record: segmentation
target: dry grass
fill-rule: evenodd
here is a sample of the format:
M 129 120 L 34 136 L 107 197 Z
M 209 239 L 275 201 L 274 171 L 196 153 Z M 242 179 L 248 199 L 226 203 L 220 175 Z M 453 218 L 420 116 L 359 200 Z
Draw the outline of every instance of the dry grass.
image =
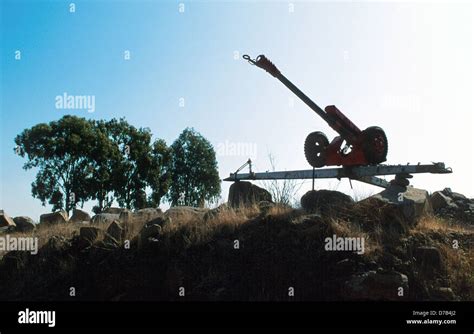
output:
M 463 300 L 474 300 L 474 249 L 464 249 L 460 248 L 456 249 L 449 245 L 442 244 L 439 245 L 439 249 L 445 261 L 447 275 L 450 282 L 450 286 L 457 295 L 461 296 Z
M 131 240 L 137 236 L 143 227 L 145 225 L 146 221 L 135 221 L 131 222 L 127 222 L 123 224 L 123 225 L 125 232 L 125 239 L 127 240 Z M 105 227 L 104 230 L 106 229 Z
M 210 283 L 232 288 L 242 280 L 253 284 L 241 283 L 239 291 L 267 300 L 271 294 L 261 294 L 257 284 L 262 284 L 267 289 L 273 289 L 296 275 L 298 282 L 312 293 L 308 298 L 318 298 L 326 296 L 327 290 L 316 290 L 313 283 L 327 278 L 318 276 L 320 272 L 330 271 L 332 265 L 348 255 L 324 252 L 324 238 L 335 234 L 339 237 L 364 237 L 365 253 L 360 257 L 361 262 L 375 261 L 385 268 L 385 255 L 391 255 L 392 249 L 430 244 L 439 248 L 447 269 L 441 274 L 453 291 L 464 300 L 474 300 L 474 252 L 472 238 L 473 231 L 467 227 L 431 216 L 423 217 L 415 227 L 405 225 L 397 229 L 398 221 L 379 206 L 368 201 L 340 211 L 330 216 L 308 216 L 304 211 L 281 205 L 261 209 L 257 205 L 235 209 L 223 205 L 205 216 L 205 211 L 182 210 L 173 217 L 171 223 L 164 224 L 157 243 L 150 243 L 149 250 L 153 256 L 143 256 L 138 246 L 136 253 L 125 256 L 119 251 L 103 263 L 116 275 L 131 265 L 130 275 L 136 274 L 136 280 L 154 287 L 156 278 L 163 279 L 163 286 L 174 286 L 178 279 L 188 279 L 192 282 Z M 81 227 L 89 225 L 68 223 L 48 226 L 41 226 L 32 233 L 11 233 L 17 237 L 39 237 L 40 248 L 53 236 L 61 236 L 68 239 L 78 234 Z M 60 270 L 65 275 L 78 275 L 77 266 L 85 264 L 76 263 L 74 258 L 67 258 L 66 262 L 59 261 L 59 267 L 46 268 L 55 274 Z M 146 222 L 146 218 L 139 218 L 124 224 L 128 241 L 136 238 Z M 237 253 L 241 260 L 237 260 L 233 252 L 226 250 L 235 238 L 253 247 L 244 247 Z M 442 241 L 452 236 L 451 231 L 460 241 L 461 249 L 453 249 L 451 245 Z M 176 278 L 168 280 L 168 271 L 177 271 Z M 90 225 L 105 231 L 109 224 L 105 224 Z M 37 278 L 37 269 L 32 269 L 32 282 Z M 102 277 L 99 271 L 91 270 L 95 277 Z M 230 268 L 239 272 L 234 281 L 229 278 L 235 279 Z M 103 287 L 114 286 L 116 282 L 109 284 L 105 280 Z M 124 280 L 123 292 L 130 288 Z M 403 239 L 411 241 L 409 245 L 399 242 Z M 420 282 L 428 281 L 421 276 L 416 278 Z M 149 282 L 142 278 L 152 276 Z M 142 271 L 148 274 L 141 277 Z M 204 287 L 201 293 L 208 291 Z
M 433 216 L 427 215 L 419 220 L 418 224 L 409 233 L 414 236 L 432 236 L 432 245 L 439 249 L 445 266 L 445 277 L 448 282 L 448 286 L 453 290 L 456 295 L 461 297 L 462 300 L 474 300 L 474 250 L 473 245 L 474 229 L 468 225 L 459 223 L 453 220 L 448 220 Z M 455 239 L 458 243 L 459 248 L 454 248 L 452 243 Z M 445 242 L 437 238 L 433 236 L 445 236 Z
M 201 217 L 203 216 L 192 215 L 180 216 L 179 220 L 174 219 L 172 224 L 165 224 L 162 230 L 163 241 L 166 243 L 172 243 L 175 238 L 183 238 L 185 243 L 190 246 L 193 245 L 199 245 L 211 241 L 216 235 L 223 236 L 231 235 L 244 223 L 258 215 L 259 210 L 257 206 L 250 206 L 250 207 L 235 209 L 228 207 L 224 207 L 214 216 L 206 220 Z
M 294 210 L 293 208 L 285 205 L 278 205 L 271 207 L 271 208 L 268 212 L 269 215 L 277 216 L 280 215 L 287 215 L 291 214 Z
M 423 217 L 419 220 L 417 226 L 411 231 L 415 233 L 420 232 L 422 233 L 435 231 L 440 232 L 451 232 L 470 233 L 474 232 L 474 228 L 467 225 L 458 223 L 455 221 L 451 221 L 441 218 L 434 216 L 428 215 Z
M 190 244 L 198 244 L 209 241 L 216 234 L 224 233 L 225 234 L 232 233 L 242 224 L 250 219 L 255 218 L 260 212 L 258 205 L 235 209 L 228 207 L 224 207 L 212 218 L 204 220 L 203 215 L 184 211 L 176 216 L 172 216 L 172 224 L 165 224 L 162 231 L 165 237 L 171 237 L 180 233 L 184 234 L 188 240 Z M 40 249 L 52 236 L 61 236 L 67 239 L 71 238 L 79 234 L 80 227 L 89 226 L 96 227 L 103 231 L 107 230 L 108 224 L 81 224 L 68 223 L 64 224 L 54 224 L 47 226 L 38 226 L 33 232 L 17 232 L 9 233 L 10 237 L 37 237 Z M 133 221 L 122 223 L 125 230 L 125 239 L 130 240 L 136 238 L 143 227 L 148 222 L 144 219 L 134 219 Z M 279 215 L 292 209 L 287 208 L 276 207 L 272 209 L 272 214 Z M 0 259 L 7 251 L 0 251 Z
M 217 235 L 230 235 L 246 222 L 259 216 L 261 212 L 257 205 L 235 209 L 224 205 L 218 213 L 209 219 L 204 220 L 202 215 L 197 215 L 190 212 L 184 212 L 174 219 L 172 224 L 165 224 L 162 231 L 165 238 L 171 238 L 181 233 L 185 235 L 189 244 L 200 244 L 210 241 Z M 380 222 L 376 223 L 379 215 L 380 208 L 374 209 L 369 202 L 352 208 L 357 214 L 368 216 L 363 224 L 349 221 L 335 217 L 329 217 L 328 221 L 334 231 L 338 236 L 363 237 L 365 241 L 366 256 L 370 257 L 374 256 L 382 251 L 387 232 Z M 78 234 L 81 227 L 89 225 L 68 223 L 48 226 L 41 226 L 29 233 L 15 232 L 9 235 L 13 237 L 38 237 L 40 248 L 53 236 L 61 236 L 68 239 Z M 432 216 L 425 216 L 419 220 L 418 224 L 410 230 L 410 234 L 436 232 L 474 233 L 474 229 L 457 223 Z M 298 220 L 305 213 L 283 205 L 271 206 L 266 215 L 275 218 L 292 220 L 296 214 Z M 135 220 L 124 224 L 125 232 L 125 239 L 132 240 L 138 235 L 146 222 L 145 220 Z M 106 224 L 94 224 L 93 226 L 105 231 L 109 225 Z M 7 252 L 0 252 L 0 258 Z M 368 231 L 367 224 L 371 225 Z
M 68 239 L 73 237 L 75 235 L 79 234 L 80 227 L 85 225 L 75 224 L 55 224 L 48 226 L 39 226 L 34 230 L 30 232 L 18 232 L 8 233 L 9 237 L 22 238 L 38 238 L 38 247 L 40 248 L 47 243 L 50 238 L 54 236 L 62 236 Z M 0 251 L 0 259 L 8 252 L 6 251 Z M 6 234 L 1 234 L 2 237 L 6 236 Z
M 378 237 L 381 231 L 373 231 L 376 233 L 370 233 L 364 230 L 360 224 L 348 222 L 344 220 L 338 219 L 331 219 L 330 222 L 334 231 L 337 236 L 348 237 L 360 237 L 364 239 L 364 256 L 370 259 L 374 258 L 382 251 L 383 247 L 383 243 L 380 237 Z M 377 228 L 381 229 L 380 224 Z

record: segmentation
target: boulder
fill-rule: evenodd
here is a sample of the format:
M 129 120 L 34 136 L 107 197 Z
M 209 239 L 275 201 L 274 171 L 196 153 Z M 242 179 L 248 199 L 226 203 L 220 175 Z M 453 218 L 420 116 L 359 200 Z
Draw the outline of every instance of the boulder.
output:
M 128 209 L 116 207 L 107 207 L 109 208 L 105 208 L 101 213 L 115 214 L 117 215 L 121 214 L 124 211 L 128 211 Z
M 459 201 L 463 202 L 468 201 L 470 200 L 465 196 L 462 194 L 456 192 L 452 192 L 450 197 L 455 201 Z
M 44 246 L 40 248 L 38 255 L 46 261 L 50 261 L 58 259 L 64 258 L 64 253 L 67 253 L 70 249 L 72 244 L 70 239 L 63 236 L 59 236 L 53 235 L 48 240 Z
M 108 225 L 112 223 L 113 221 L 121 219 L 119 214 L 103 213 L 99 213 L 94 216 L 91 221 L 92 221 L 93 224 L 104 224 Z
M 4 212 L 4 210 L 0 210 L 0 228 L 14 228 L 16 225 L 13 219 Z
M 439 301 L 454 301 L 458 300 L 458 298 L 454 293 L 452 289 L 448 287 L 440 287 L 434 289 L 430 292 L 431 298 L 432 300 Z
M 63 210 L 55 212 L 51 213 L 43 214 L 40 217 L 40 224 L 51 225 L 49 224 L 54 224 L 67 223 L 68 221 L 68 213 Z
M 73 211 L 73 215 L 71 217 L 69 221 L 75 223 L 89 222 L 91 219 L 90 215 L 86 212 L 82 210 L 78 209 L 74 209 Z
M 142 240 L 146 240 L 149 238 L 158 238 L 162 231 L 162 227 L 160 225 L 152 224 L 146 224 L 142 229 L 140 232 L 140 237 Z
M 148 222 L 158 217 L 159 217 L 163 216 L 163 212 L 158 208 L 146 208 L 138 210 L 137 211 L 133 213 L 133 221 L 142 222 Z
M 24 216 L 20 216 L 13 218 L 13 219 L 16 225 L 16 231 L 23 232 L 28 232 L 34 230 L 35 226 L 34 222 L 30 217 Z
M 144 225 L 142 229 L 139 233 L 138 243 L 138 247 L 140 248 L 154 244 L 156 245 L 156 242 L 159 242 L 159 239 L 162 232 L 162 227 L 159 225 L 148 223 Z
M 464 201 L 469 199 L 465 196 L 459 193 L 455 192 L 452 191 L 451 188 L 446 188 L 441 191 L 445 196 L 446 196 L 452 199 L 453 200 L 459 200 Z
M 165 212 L 164 215 L 165 218 L 169 218 L 173 221 L 179 221 L 196 220 L 203 219 L 204 216 L 208 209 L 197 208 L 193 207 L 185 206 L 178 206 L 176 207 L 172 207 Z
M 354 201 L 351 197 L 343 193 L 337 191 L 325 190 L 311 190 L 302 196 L 301 200 L 301 204 L 302 208 L 308 212 L 314 212 L 318 211 L 324 214 L 336 213 L 336 212 L 343 208 L 346 208 L 352 205 Z
M 444 218 L 453 219 L 470 224 L 474 224 L 474 200 L 470 199 L 463 195 L 452 191 L 449 187 L 444 189 L 445 190 L 434 192 L 431 197 L 431 200 L 433 208 L 435 214 Z
M 93 222 L 102 222 L 104 221 L 108 224 L 112 223 L 113 220 L 117 220 L 122 223 L 147 222 L 155 218 L 163 215 L 163 212 L 158 208 L 146 208 L 142 209 L 132 212 L 128 209 L 116 208 L 106 208 L 102 213 L 98 214 L 93 218 Z
M 440 191 L 435 191 L 430 197 L 431 204 L 434 211 L 444 208 L 448 206 L 452 203 L 452 201 L 449 197 L 445 195 Z
M 428 192 L 425 190 L 409 187 L 389 186 L 388 188 L 377 194 L 372 196 L 365 200 L 380 202 L 381 205 L 386 205 L 390 209 L 394 209 L 407 224 L 412 226 L 416 224 L 417 220 L 424 215 L 433 213 Z
M 113 221 L 109 226 L 106 231 L 106 237 L 112 237 L 115 241 L 119 242 L 123 241 L 125 232 L 124 229 L 119 221 Z
M 440 251 L 436 247 L 423 246 L 417 247 L 414 251 L 414 256 L 418 264 L 422 270 L 432 272 L 440 270 L 442 267 L 442 257 Z
M 231 207 L 235 207 L 246 206 L 263 201 L 272 202 L 272 196 L 268 191 L 249 182 L 243 181 L 239 181 L 233 183 L 230 187 L 229 191 L 228 202 Z
M 344 284 L 346 295 L 348 299 L 355 300 L 402 300 L 404 296 L 408 296 L 408 277 L 401 273 L 394 271 L 385 272 L 381 271 L 374 271 L 372 270 L 364 273 L 354 275 Z M 403 288 L 403 297 L 399 296 L 399 288 Z
M 80 230 L 80 238 L 81 238 L 88 241 L 92 243 L 92 242 L 96 241 L 99 236 L 101 230 L 100 229 L 96 227 L 87 226 L 85 227 L 81 227 Z

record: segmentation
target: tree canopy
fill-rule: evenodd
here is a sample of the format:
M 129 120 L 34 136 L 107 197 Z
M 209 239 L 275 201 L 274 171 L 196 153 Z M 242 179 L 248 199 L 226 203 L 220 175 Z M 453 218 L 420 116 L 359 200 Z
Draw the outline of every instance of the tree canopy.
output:
M 138 129 L 123 120 L 97 121 L 67 115 L 57 121 L 53 121 L 48 124 L 42 123 L 25 130 L 14 139 L 17 146 L 16 153 L 29 160 L 24 164 L 24 169 L 38 168 L 38 172 L 32 186 L 32 195 L 42 201 L 43 205 L 50 203 L 54 210 L 62 209 L 69 211 L 78 204 L 82 206 L 86 200 L 98 200 L 94 211 L 98 212 L 111 205 L 115 199 L 120 205 L 130 209 L 139 209 L 149 205 L 158 206 L 169 185 L 169 173 L 166 165 L 170 160 L 170 149 L 163 140 L 159 139 L 152 143 L 150 129 Z M 146 189 L 151 188 L 151 193 L 147 199 Z
M 170 148 L 163 139 L 152 140 L 152 134 L 148 128 L 136 128 L 124 119 L 100 120 L 89 120 L 75 116 L 67 115 L 58 120 L 47 123 L 42 123 L 25 130 L 15 138 L 16 147 L 15 152 L 26 159 L 23 169 L 38 169 L 32 188 L 33 197 L 40 199 L 43 205 L 51 204 L 53 210 L 63 209 L 69 211 L 78 205 L 83 206 L 87 200 L 96 200 L 95 212 L 99 212 L 117 202 L 120 206 L 132 209 L 159 206 L 164 197 L 174 205 L 186 205 L 203 206 L 205 202 L 214 202 L 220 194 L 220 182 L 217 170 L 217 163 L 213 147 L 204 137 L 192 129 L 186 128 Z
M 186 128 L 174 142 L 171 146 L 172 151 L 171 168 L 171 183 L 168 198 L 173 205 L 205 206 L 205 202 L 214 202 L 218 199 L 221 189 L 217 166 L 216 154 L 210 142 L 192 128 Z
M 32 195 L 40 199 L 43 205 L 47 202 L 53 206 L 53 210 L 60 209 L 70 210 L 79 202 L 84 202 L 90 198 L 87 188 L 87 182 L 82 182 L 89 179 L 90 156 L 97 152 L 96 138 L 93 123 L 82 118 L 71 116 L 65 116 L 61 119 L 48 124 L 42 123 L 25 130 L 14 139 L 19 148 L 16 152 L 21 156 L 25 156 L 29 159 L 24 165 L 24 169 L 40 168 L 32 185 Z

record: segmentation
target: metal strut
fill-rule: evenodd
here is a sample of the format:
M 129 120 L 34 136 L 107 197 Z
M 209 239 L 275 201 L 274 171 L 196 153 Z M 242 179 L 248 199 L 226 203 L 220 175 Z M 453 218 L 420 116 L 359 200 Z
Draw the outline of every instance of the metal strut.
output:
M 431 164 L 405 165 L 384 165 L 364 166 L 333 168 L 325 168 L 305 170 L 286 171 L 264 172 L 257 173 L 253 172 L 238 174 L 250 161 L 250 160 L 234 173 L 231 173 L 229 177 L 224 179 L 224 181 L 255 180 L 301 179 L 313 179 L 313 189 L 314 187 L 314 179 L 335 178 L 347 178 L 374 185 L 385 188 L 387 188 L 391 183 L 375 176 L 392 175 L 396 175 L 396 180 L 399 181 L 410 178 L 411 174 L 425 173 L 440 174 L 452 173 L 452 168 L 446 168 L 444 163 L 440 162 Z
M 237 177 L 237 174 L 247 166 L 249 166 L 249 173 L 246 175 L 252 176 L 256 174 L 252 171 L 252 162 L 250 158 L 249 158 L 247 162 L 245 163 L 235 171 L 236 172 L 230 175 L 235 175 L 235 177 Z M 240 181 L 236 178 L 232 181 Z

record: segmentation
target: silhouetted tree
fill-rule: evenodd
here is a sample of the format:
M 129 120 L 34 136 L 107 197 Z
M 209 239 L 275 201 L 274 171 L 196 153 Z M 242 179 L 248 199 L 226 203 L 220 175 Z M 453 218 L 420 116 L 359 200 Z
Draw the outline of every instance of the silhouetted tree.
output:
M 98 200 L 94 211 L 99 212 L 112 204 L 115 199 L 122 206 L 132 209 L 138 209 L 148 206 L 158 206 L 163 196 L 168 190 L 170 179 L 169 166 L 171 158 L 170 148 L 159 138 L 152 145 L 150 129 L 138 129 L 128 123 L 124 119 L 107 121 L 95 121 L 69 115 L 48 124 L 42 123 L 25 130 L 14 139 L 17 145 L 15 152 L 28 160 L 24 165 L 24 169 L 40 168 L 32 185 L 32 195 L 41 200 L 44 206 L 47 202 L 53 206 L 53 210 L 64 209 L 69 212 L 78 202 L 82 206 L 86 200 Z
M 162 195 L 166 193 L 169 181 L 169 175 L 167 165 L 169 162 L 169 149 L 164 141 L 158 139 L 152 146 L 151 141 L 151 131 L 147 128 L 142 128 L 138 129 L 128 123 L 123 119 L 118 120 L 113 119 L 106 125 L 110 137 L 112 141 L 119 149 L 121 157 L 114 167 L 112 177 L 112 185 L 115 197 L 120 205 L 130 209 L 139 209 L 150 205 L 155 206 L 159 205 Z M 152 192 L 149 200 L 147 197 L 146 189 L 149 186 Z
M 88 191 L 92 198 L 97 199 L 97 205 L 92 209 L 96 213 L 103 211 L 103 209 L 111 206 L 114 199 L 114 184 L 113 180 L 114 176 L 114 171 L 121 161 L 122 156 L 118 145 L 112 141 L 111 134 L 108 123 L 102 120 L 99 120 L 94 122 L 96 134 L 96 142 L 90 153 L 91 162 L 90 171 L 90 176 L 86 181 Z
M 159 205 L 164 195 L 168 192 L 171 180 L 171 176 L 170 167 L 172 155 L 171 148 L 167 146 L 164 140 L 158 139 L 153 143 L 151 151 L 151 169 L 148 171 L 147 180 L 148 185 L 151 189 L 151 193 L 148 199 L 148 205 L 153 207 Z
M 91 150 L 96 144 L 96 134 L 93 123 L 83 118 L 68 115 L 57 121 L 53 121 L 48 124 L 42 123 L 25 130 L 15 138 L 16 147 L 15 152 L 23 157 L 27 156 L 28 160 L 22 167 L 27 170 L 35 167 L 40 168 L 32 185 L 32 195 L 41 200 L 44 206 L 47 202 L 53 206 L 53 210 L 63 209 L 69 212 L 78 202 L 83 203 L 91 197 L 87 190 L 87 183 L 83 181 L 88 178 L 89 171 L 91 166 L 90 161 Z
M 171 182 L 169 192 L 167 196 L 172 205 L 204 206 L 205 202 L 213 202 L 218 199 L 221 190 L 216 158 L 215 152 L 210 142 L 192 128 L 186 128 L 171 146 L 172 152 L 171 167 Z

